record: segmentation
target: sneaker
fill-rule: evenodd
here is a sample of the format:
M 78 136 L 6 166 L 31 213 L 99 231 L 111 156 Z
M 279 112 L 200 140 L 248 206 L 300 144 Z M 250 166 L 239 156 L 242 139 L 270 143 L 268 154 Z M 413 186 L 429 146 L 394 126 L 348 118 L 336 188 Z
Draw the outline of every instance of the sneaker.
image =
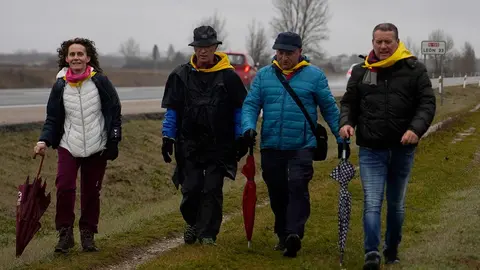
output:
M 363 268 L 363 270 L 380 270 L 381 257 L 378 251 L 372 251 L 366 254 L 365 255 L 365 262 Z
M 55 252 L 60 253 L 68 253 L 69 249 L 73 248 L 74 246 L 74 240 L 73 231 L 72 227 L 64 227 L 59 230 L 59 240 L 55 248 Z
M 195 243 L 197 239 L 196 234 L 196 226 L 188 225 L 187 223 L 184 233 L 184 242 L 187 244 L 193 244 Z
M 300 237 L 296 234 L 289 234 L 285 241 L 285 250 L 282 256 L 294 258 L 297 256 L 297 252 L 301 249 L 301 242 Z
M 84 252 L 94 252 L 99 251 L 98 247 L 96 247 L 94 239 L 94 233 L 88 230 L 82 230 L 80 231 L 81 235 L 81 244 Z
M 207 245 L 216 246 L 216 243 L 214 239 L 212 238 L 202 238 L 200 241 L 201 244 L 203 245 Z
M 389 249 L 385 249 L 383 252 L 383 253 L 385 260 L 385 264 L 395 264 L 400 262 L 400 260 L 398 257 L 398 249 L 396 248 L 393 248 Z
M 274 246 L 274 250 L 277 251 L 284 251 L 285 249 L 285 237 L 283 236 L 279 236 L 278 239 L 279 239 L 277 244 Z

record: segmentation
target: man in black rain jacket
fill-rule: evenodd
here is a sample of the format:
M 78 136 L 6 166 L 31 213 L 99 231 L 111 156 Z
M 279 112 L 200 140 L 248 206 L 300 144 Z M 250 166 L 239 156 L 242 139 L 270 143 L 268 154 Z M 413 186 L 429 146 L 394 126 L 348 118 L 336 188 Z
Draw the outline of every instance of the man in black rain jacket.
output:
M 241 135 L 241 109 L 247 92 L 240 78 L 235 72 L 226 54 L 216 51 L 219 44 L 216 31 L 211 26 L 202 26 L 194 29 L 194 41 L 188 45 L 193 46 L 195 51 L 188 64 L 182 64 L 173 71 L 168 78 L 162 103 L 162 107 L 167 109 L 162 130 L 163 139 L 162 152 L 165 162 L 171 162 L 171 156 L 174 151 L 177 165 L 173 176 L 173 180 L 176 186 L 180 185 L 183 198 L 180 206 L 180 210 L 186 223 L 184 238 L 185 243 L 192 244 L 198 239 L 202 244 L 214 244 L 222 222 L 223 186 L 224 177 L 235 179 L 237 168 L 237 162 L 248 152 L 248 147 Z

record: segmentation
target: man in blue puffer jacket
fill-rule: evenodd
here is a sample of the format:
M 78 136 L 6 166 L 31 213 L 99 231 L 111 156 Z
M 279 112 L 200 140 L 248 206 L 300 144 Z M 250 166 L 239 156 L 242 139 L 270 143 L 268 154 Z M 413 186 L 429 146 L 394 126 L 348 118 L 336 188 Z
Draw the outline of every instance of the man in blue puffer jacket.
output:
M 322 71 L 309 63 L 306 57 L 302 56 L 302 40 L 298 34 L 290 32 L 278 34 L 273 47 L 276 54 L 272 65 L 262 68 L 257 74 L 242 107 L 242 131 L 244 135 L 251 143 L 255 142 L 257 120 L 260 110 L 263 109 L 263 118 L 261 136 L 261 158 L 262 176 L 268 187 L 271 206 L 275 216 L 275 232 L 280 240 L 274 249 L 284 251 L 284 256 L 295 257 L 300 249 L 305 225 L 310 213 L 310 205 L 308 185 L 313 176 L 313 158 L 314 150 L 317 145 L 316 139 L 303 113 L 286 90 L 276 75 L 276 69 L 280 70 L 302 102 L 313 121 L 317 123 L 317 105 L 339 144 L 339 153 L 342 149 L 341 144 L 342 140 L 339 135 L 339 117 L 340 113 L 335 100 L 329 88 L 327 79 Z

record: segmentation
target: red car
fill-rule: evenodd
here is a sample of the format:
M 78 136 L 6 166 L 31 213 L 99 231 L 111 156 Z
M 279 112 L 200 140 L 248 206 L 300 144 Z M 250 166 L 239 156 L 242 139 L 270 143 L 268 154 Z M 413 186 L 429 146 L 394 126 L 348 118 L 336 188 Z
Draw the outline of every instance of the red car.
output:
M 229 58 L 231 64 L 235 69 L 236 72 L 240 77 L 243 83 L 248 90 L 256 74 L 257 70 L 258 64 L 256 64 L 251 56 L 247 54 L 242 53 L 230 52 L 226 52 Z

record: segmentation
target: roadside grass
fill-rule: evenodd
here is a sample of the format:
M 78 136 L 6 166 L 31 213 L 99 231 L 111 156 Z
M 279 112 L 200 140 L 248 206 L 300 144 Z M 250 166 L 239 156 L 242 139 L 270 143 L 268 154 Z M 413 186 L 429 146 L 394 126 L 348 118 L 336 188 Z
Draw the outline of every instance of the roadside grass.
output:
M 462 111 L 466 107 L 471 107 L 477 105 L 480 98 L 480 86 L 473 84 L 469 84 L 471 85 L 467 85 L 465 89 L 461 86 L 448 87 L 444 89 L 444 101 L 442 106 L 441 103 L 441 98 L 438 93 L 438 89 L 433 91 L 436 91 L 437 113 L 433 123 L 437 123 L 455 115 Z
M 478 266 L 478 254 L 471 250 L 466 255 L 455 252 L 449 255 L 448 250 L 456 251 L 463 246 L 463 251 L 476 243 L 478 228 L 468 232 L 464 231 L 477 225 L 466 214 L 478 215 L 478 207 L 470 206 L 477 201 L 480 168 L 476 154 L 480 149 L 480 138 L 477 134 L 466 137 L 460 142 L 451 145 L 452 139 L 459 133 L 470 127 L 480 126 L 480 112 L 466 114 L 448 129 L 439 131 L 422 141 L 418 148 L 411 180 L 407 194 L 404 234 L 401 251 L 405 251 L 405 262 L 401 266 L 408 265 L 416 269 L 435 269 L 439 266 L 462 267 Z M 272 250 L 276 240 L 272 231 L 273 215 L 268 207 L 257 209 L 253 248 L 249 250 L 246 244 L 241 217 L 236 218 L 224 225 L 216 247 L 190 246 L 181 246 L 163 254 L 156 259 L 143 265 L 139 269 L 194 269 L 207 267 L 213 269 L 338 269 L 337 230 L 337 211 L 338 185 L 327 176 L 338 161 L 330 160 L 317 165 L 315 176 L 310 185 L 310 193 L 312 204 L 311 216 L 307 224 L 307 232 L 298 258 L 292 259 L 283 258 L 281 253 Z M 363 238 L 361 218 L 363 196 L 358 174 L 349 187 L 353 197 L 351 224 L 347 242 L 346 261 L 346 268 L 359 268 L 363 263 Z M 455 237 L 457 241 L 450 241 L 443 245 L 447 250 L 435 248 L 444 236 L 435 233 L 445 233 L 460 232 L 467 235 Z M 444 208 L 446 202 L 458 200 L 459 195 L 464 201 Z M 475 191 L 470 197 L 462 195 L 465 190 Z M 446 210 L 453 214 L 445 225 Z M 357 164 L 357 157 L 355 152 L 352 157 L 352 163 Z M 471 209 L 465 213 L 457 212 L 461 209 Z M 448 224 L 456 224 L 453 229 L 449 230 Z M 468 206 L 458 209 L 453 208 L 464 204 Z M 409 258 L 407 254 L 416 254 L 415 258 Z M 467 198 L 474 199 L 467 202 Z
M 54 182 L 56 170 L 56 152 L 51 150 L 47 154 L 42 175 L 48 184 L 48 190 L 52 192 L 52 203 L 42 219 L 42 228 L 29 245 L 22 256 L 18 259 L 14 257 L 15 233 L 15 206 L 17 194 L 17 186 L 23 182 L 28 174 L 33 177 L 38 165 L 38 160 L 32 161 L 30 154 L 39 134 L 39 130 L 21 131 L 0 131 L 2 142 L 0 146 L 0 182 L 2 186 L 0 200 L 0 268 L 57 269 L 90 269 L 115 263 L 127 258 L 132 251 L 146 249 L 148 245 L 180 234 L 183 229 L 183 221 L 178 210 L 180 195 L 171 183 L 170 177 L 174 166 L 164 164 L 160 153 L 161 139 L 160 129 L 162 123 L 158 120 L 133 120 L 124 123 L 124 139 L 121 144 L 120 156 L 117 160 L 109 164 L 103 186 L 100 224 L 97 239 L 102 252 L 94 254 L 85 254 L 75 251 L 70 256 L 55 256 L 52 252 L 56 239 L 54 228 L 55 196 Z M 451 93 L 451 97 L 445 99 L 444 107 L 439 105 L 436 120 L 469 108 L 480 100 L 478 87 L 469 86 L 466 90 L 460 87 L 446 88 L 447 93 Z M 241 209 L 241 195 L 244 183 L 243 176 L 238 172 L 236 181 L 226 181 L 225 190 L 225 214 L 238 213 Z M 328 192 L 331 199 L 331 207 L 319 214 L 331 220 L 337 220 L 331 214 L 335 211 L 336 191 Z M 259 200 L 265 200 L 267 196 L 266 189 L 259 173 L 257 184 Z M 333 159 L 319 164 L 317 171 L 325 172 L 332 169 L 336 161 Z M 334 137 L 330 135 L 329 142 L 330 148 L 329 157 L 336 157 L 336 143 Z M 228 226 L 236 223 L 235 219 L 223 227 L 222 237 L 228 234 Z M 273 231 L 269 222 L 265 221 L 265 227 Z M 77 206 L 79 205 L 79 188 L 77 194 Z M 243 159 L 239 164 L 239 170 L 244 163 Z M 317 191 L 321 187 L 313 188 L 312 193 Z M 335 243 L 331 242 L 331 247 L 335 248 Z M 258 148 L 256 154 L 259 163 Z M 79 212 L 77 207 L 77 225 Z M 324 230 L 331 229 L 325 225 Z M 258 165 L 257 172 L 261 171 Z M 78 243 L 78 231 L 76 237 Z

